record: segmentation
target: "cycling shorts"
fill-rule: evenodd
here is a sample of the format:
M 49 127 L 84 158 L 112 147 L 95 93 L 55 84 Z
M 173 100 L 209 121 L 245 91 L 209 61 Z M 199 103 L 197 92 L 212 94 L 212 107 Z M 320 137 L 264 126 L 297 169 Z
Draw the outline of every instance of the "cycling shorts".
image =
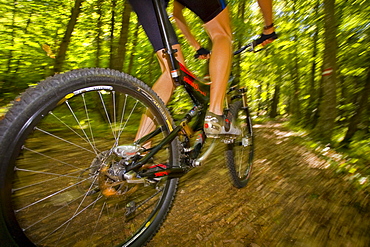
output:
M 222 10 L 226 8 L 226 4 L 225 0 L 175 0 L 178 2 L 189 9 L 197 15 L 205 23 L 211 20 L 219 14 Z
M 138 17 L 139 21 L 143 27 L 151 43 L 156 51 L 164 48 L 163 42 L 161 36 L 152 0 L 129 0 L 130 3 L 133 9 L 136 13 Z M 222 10 L 226 8 L 226 4 L 225 0 L 175 0 L 195 13 L 205 23 L 211 20 L 219 14 Z M 172 37 L 170 41 L 171 45 L 178 44 L 178 40 L 172 27 L 170 31 L 171 32 L 170 37 Z M 168 5 L 169 0 L 161 0 L 161 2 L 164 6 Z M 169 22 L 168 18 L 165 20 Z

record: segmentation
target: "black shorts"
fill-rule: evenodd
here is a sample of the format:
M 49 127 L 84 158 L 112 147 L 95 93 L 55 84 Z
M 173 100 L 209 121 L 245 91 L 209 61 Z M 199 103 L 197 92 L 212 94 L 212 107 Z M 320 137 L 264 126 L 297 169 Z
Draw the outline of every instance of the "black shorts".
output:
M 189 9 L 197 15 L 205 23 L 211 20 L 219 14 L 222 10 L 226 8 L 226 4 L 225 0 L 175 0 L 178 2 Z
M 130 3 L 134 11 L 137 13 L 139 21 L 143 27 L 147 35 L 155 50 L 156 51 L 164 48 L 164 47 L 160 33 L 160 30 L 157 21 L 152 0 L 129 0 Z M 211 20 L 219 14 L 226 6 L 225 0 L 176 0 L 184 6 L 188 8 L 201 18 L 201 20 L 206 23 Z M 173 38 L 170 40 L 171 44 L 178 44 L 177 38 L 173 29 L 171 29 L 172 35 L 169 36 Z M 167 6 L 169 0 L 161 0 L 163 5 Z

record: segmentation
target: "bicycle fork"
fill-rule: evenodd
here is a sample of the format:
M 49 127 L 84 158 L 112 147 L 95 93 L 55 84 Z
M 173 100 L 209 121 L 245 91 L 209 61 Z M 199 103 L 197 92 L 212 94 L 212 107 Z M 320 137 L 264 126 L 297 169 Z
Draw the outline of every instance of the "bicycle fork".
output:
M 248 108 L 247 92 L 247 88 L 243 87 L 242 88 L 238 88 L 238 85 L 233 86 L 228 89 L 227 94 L 231 94 L 234 93 L 234 95 L 231 95 L 229 99 L 227 98 L 229 97 L 225 97 L 225 108 L 229 110 L 230 102 L 236 99 L 242 99 L 243 105 L 242 104 L 243 109 Z

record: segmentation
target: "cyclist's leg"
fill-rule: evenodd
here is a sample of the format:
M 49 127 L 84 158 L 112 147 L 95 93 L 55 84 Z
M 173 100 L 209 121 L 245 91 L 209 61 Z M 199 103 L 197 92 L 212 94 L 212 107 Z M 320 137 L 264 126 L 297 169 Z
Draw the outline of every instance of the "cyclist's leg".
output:
M 166 104 L 168 103 L 175 88 L 170 74 L 170 70 L 168 61 L 163 49 L 156 52 L 156 53 L 162 72 L 162 74 L 159 78 L 155 83 L 152 88 L 162 100 Z M 149 115 L 146 114 L 142 116 L 139 128 L 135 140 L 137 140 L 154 130 L 155 126 Z M 173 48 L 178 50 L 176 57 L 180 63 L 184 64 L 184 58 L 179 44 L 173 46 Z
M 131 6 L 136 13 L 138 17 L 139 21 L 148 37 L 155 51 L 159 51 L 159 50 L 164 48 L 160 30 L 155 12 L 154 6 L 152 0 L 129 0 Z M 171 28 L 169 37 L 171 44 L 178 44 L 177 35 L 176 37 L 175 31 Z M 165 8 L 169 0 L 160 0 L 161 3 Z M 165 19 L 169 27 L 171 24 L 168 18 Z
M 215 138 L 219 137 L 220 134 L 239 135 L 241 130 L 231 122 L 232 118 L 231 116 L 225 117 L 223 113 L 225 95 L 228 79 L 230 75 L 232 56 L 232 38 L 228 8 L 226 7 L 215 17 L 204 25 L 209 34 L 213 44 L 211 58 L 209 67 L 211 80 L 212 81 L 211 88 L 209 112 L 206 114 L 204 129 L 207 136 Z
M 173 81 L 170 75 L 170 71 L 167 58 L 163 51 L 164 47 L 159 26 L 152 1 L 144 0 L 130 0 L 130 3 L 137 15 L 139 20 L 143 27 L 156 53 L 162 72 L 162 74 L 155 83 L 152 88 L 166 105 L 169 101 L 174 89 Z M 154 130 L 154 124 L 148 115 L 144 114 L 141 120 L 139 129 L 135 139 L 137 140 Z M 178 49 L 177 58 L 183 64 L 184 60 L 173 28 L 171 28 L 169 38 L 170 36 L 170 42 L 177 51 Z M 164 0 L 160 2 L 165 6 L 169 1 Z M 165 21 L 169 21 L 166 17 Z M 168 23 L 170 27 L 172 27 L 170 23 Z
M 232 38 L 229 15 L 229 11 L 224 0 L 200 0 L 196 1 L 188 0 L 175 0 L 188 8 L 201 18 L 205 25 L 204 25 L 212 41 L 213 46 L 212 49 L 212 54 L 210 60 L 210 75 L 212 83 L 211 86 L 210 111 L 218 115 L 223 115 L 223 106 L 225 93 L 228 79 L 230 74 L 232 51 Z
M 212 83 L 211 85 L 211 89 L 210 106 L 209 111 L 219 115 L 223 115 L 224 99 L 225 93 L 228 79 L 230 74 L 232 55 L 232 38 L 228 8 L 227 7 L 210 21 L 205 23 L 205 27 L 208 32 L 213 44 L 212 49 L 212 54 L 210 60 L 210 75 Z
M 171 77 L 170 71 L 169 64 L 167 57 L 164 53 L 164 49 L 157 51 L 156 54 L 161 68 L 162 74 L 159 78 L 155 83 L 152 88 L 158 95 L 163 101 L 166 105 L 167 104 L 171 96 L 174 89 L 174 86 L 173 81 Z M 177 45 L 173 45 L 173 48 L 177 50 L 176 58 L 180 63 L 184 64 L 184 58 L 179 44 L 175 44 Z

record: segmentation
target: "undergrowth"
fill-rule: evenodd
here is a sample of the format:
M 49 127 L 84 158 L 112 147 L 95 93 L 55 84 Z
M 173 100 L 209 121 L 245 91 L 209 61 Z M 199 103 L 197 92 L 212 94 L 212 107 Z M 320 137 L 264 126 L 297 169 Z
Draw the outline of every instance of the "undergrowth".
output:
M 370 138 L 360 138 L 359 136 L 355 136 L 349 145 L 345 148 L 339 144 L 344 135 L 343 133 L 335 132 L 333 136 L 334 136 L 332 143 L 324 143 L 317 139 L 313 138 L 309 130 L 303 128 L 291 123 L 288 119 L 278 119 L 273 120 L 261 117 L 254 119 L 254 124 L 263 123 L 270 121 L 281 123 L 284 128 L 295 133 L 291 138 L 291 140 L 301 145 L 303 145 L 313 152 L 319 157 L 327 160 L 335 173 L 342 176 L 347 180 L 353 183 L 354 186 L 360 189 L 365 190 L 370 192 Z

